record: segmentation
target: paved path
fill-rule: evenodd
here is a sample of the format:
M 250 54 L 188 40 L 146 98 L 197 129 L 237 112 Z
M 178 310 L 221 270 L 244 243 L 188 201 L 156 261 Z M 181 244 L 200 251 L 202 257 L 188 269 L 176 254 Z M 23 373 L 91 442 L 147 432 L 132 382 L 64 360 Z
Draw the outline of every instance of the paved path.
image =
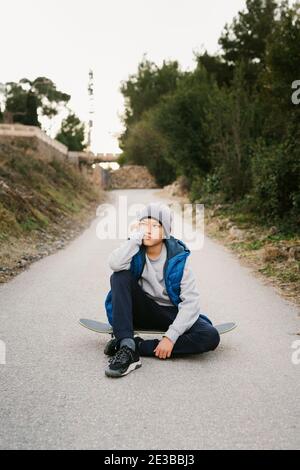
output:
M 292 363 L 292 343 L 300 337 L 295 335 L 299 329 L 299 310 L 289 302 L 279 297 L 275 290 L 254 277 L 249 268 L 242 267 L 234 256 L 219 244 L 206 238 L 203 250 L 194 252 L 191 257 L 202 299 L 202 309 L 216 322 L 237 321 L 239 328 L 223 337 L 217 350 L 205 354 L 173 359 L 142 358 L 142 368 L 121 379 L 110 379 L 103 374 L 107 359 L 102 350 L 108 338 L 83 329 L 77 323 L 79 316 L 105 319 L 103 299 L 109 288 L 110 269 L 107 264 L 108 253 L 119 244 L 119 240 L 101 241 L 96 237 L 96 218 L 87 230 L 62 250 L 35 263 L 27 270 L 8 283 L 0 286 L 0 339 L 6 343 L 7 352 L 6 365 L 0 365 L 0 448 L 44 448 L 155 449 L 300 448 L 300 366 Z M 155 190 L 110 191 L 111 201 L 119 194 L 128 195 L 130 202 L 148 202 L 157 198 Z

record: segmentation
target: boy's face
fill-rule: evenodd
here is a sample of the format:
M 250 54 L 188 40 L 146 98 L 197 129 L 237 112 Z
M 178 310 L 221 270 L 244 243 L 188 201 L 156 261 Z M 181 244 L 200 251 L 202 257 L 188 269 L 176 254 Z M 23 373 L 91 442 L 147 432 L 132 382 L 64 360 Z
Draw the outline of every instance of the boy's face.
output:
M 145 230 L 145 234 L 143 240 L 143 244 L 147 246 L 153 246 L 157 244 L 161 243 L 164 237 L 164 230 L 162 226 L 156 219 L 150 218 L 145 218 L 140 221 L 140 226 L 144 228 Z

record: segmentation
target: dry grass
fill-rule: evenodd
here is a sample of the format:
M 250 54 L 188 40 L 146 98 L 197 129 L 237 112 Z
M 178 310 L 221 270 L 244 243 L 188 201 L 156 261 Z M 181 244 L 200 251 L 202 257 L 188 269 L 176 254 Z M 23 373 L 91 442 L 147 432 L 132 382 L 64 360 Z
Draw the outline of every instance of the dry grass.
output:
M 5 282 L 17 274 L 33 261 L 49 254 L 61 247 L 69 240 L 76 236 L 90 221 L 95 215 L 96 207 L 105 200 L 105 192 L 93 184 L 89 178 L 83 175 L 69 163 L 56 160 L 48 162 L 33 155 L 26 155 L 20 146 L 0 144 L 0 282 Z

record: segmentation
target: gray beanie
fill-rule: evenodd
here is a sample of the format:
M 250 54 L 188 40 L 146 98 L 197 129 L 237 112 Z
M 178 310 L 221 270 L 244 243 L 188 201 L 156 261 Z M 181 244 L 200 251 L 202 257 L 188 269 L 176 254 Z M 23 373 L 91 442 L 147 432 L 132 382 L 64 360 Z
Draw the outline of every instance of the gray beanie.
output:
M 161 223 L 164 229 L 166 239 L 170 237 L 170 233 L 171 231 L 173 218 L 172 213 L 168 205 L 162 203 L 156 202 L 158 203 L 151 203 L 146 206 L 143 210 L 139 212 L 137 217 L 139 221 L 145 218 L 151 217 L 155 219 Z

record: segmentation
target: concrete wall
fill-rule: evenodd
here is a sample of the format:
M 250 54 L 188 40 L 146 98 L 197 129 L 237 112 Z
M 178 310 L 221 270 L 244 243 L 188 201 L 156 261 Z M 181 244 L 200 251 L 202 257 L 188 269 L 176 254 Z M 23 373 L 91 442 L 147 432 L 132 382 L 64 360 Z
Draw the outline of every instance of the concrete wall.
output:
M 40 129 L 34 126 L 26 126 L 19 124 L 0 124 L 0 142 L 21 146 L 29 154 L 33 152 L 39 157 L 49 160 L 56 159 L 67 161 L 68 155 L 68 148 L 56 140 L 47 136 L 47 134 Z
M 81 173 L 86 175 L 90 180 L 105 190 L 109 185 L 109 178 L 110 172 L 102 168 L 97 163 L 93 169 L 92 165 L 95 155 L 88 152 L 69 152 L 67 147 L 56 140 L 49 137 L 40 129 L 34 126 L 27 126 L 20 124 L 0 124 L 0 142 L 13 145 L 21 148 L 29 158 L 32 154 L 37 158 L 45 159 L 50 161 L 56 159 L 69 162 L 75 166 Z M 118 154 L 100 154 L 102 158 L 106 155 L 109 161 L 117 158 Z

